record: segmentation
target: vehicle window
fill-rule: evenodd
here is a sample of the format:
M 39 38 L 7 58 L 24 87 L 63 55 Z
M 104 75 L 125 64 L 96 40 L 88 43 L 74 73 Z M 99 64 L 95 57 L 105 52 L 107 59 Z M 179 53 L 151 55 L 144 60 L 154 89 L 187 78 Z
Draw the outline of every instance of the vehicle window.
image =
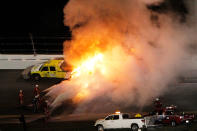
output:
M 48 67 L 44 67 L 43 66 L 42 71 L 48 71 Z
M 114 120 L 118 120 L 119 119 L 119 115 L 114 115 L 113 121 Z
M 50 71 L 56 71 L 55 67 L 50 67 Z
M 122 115 L 123 119 L 129 119 L 129 115 L 128 114 L 124 114 Z
M 107 116 L 105 120 L 112 120 L 113 118 L 113 116 L 108 116 L 108 118 Z

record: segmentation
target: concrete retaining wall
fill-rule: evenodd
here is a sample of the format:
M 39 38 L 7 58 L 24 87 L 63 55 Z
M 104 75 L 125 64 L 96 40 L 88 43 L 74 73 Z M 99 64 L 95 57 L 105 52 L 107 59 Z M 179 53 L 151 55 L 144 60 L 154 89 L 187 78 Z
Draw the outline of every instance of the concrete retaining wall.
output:
M 46 61 L 56 57 L 63 57 L 63 55 L 45 55 L 37 54 L 36 56 L 32 55 L 7 55 L 1 54 L 0 57 L 0 69 L 24 69 L 32 65 Z

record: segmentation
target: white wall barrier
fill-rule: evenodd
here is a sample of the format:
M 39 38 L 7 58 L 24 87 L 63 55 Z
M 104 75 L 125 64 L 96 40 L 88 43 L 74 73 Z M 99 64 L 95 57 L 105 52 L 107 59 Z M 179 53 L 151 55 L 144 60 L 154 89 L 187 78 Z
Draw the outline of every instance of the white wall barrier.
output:
M 12 55 L 0 54 L 0 69 L 24 69 L 32 65 L 46 61 L 57 57 L 63 57 L 63 55 L 44 55 L 38 54 L 34 56 L 35 55 Z

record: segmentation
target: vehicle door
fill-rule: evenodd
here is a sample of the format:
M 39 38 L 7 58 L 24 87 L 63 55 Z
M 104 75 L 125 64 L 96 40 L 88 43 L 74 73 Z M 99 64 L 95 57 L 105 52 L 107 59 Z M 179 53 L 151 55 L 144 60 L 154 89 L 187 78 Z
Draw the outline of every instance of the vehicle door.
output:
M 171 121 L 171 116 L 167 115 L 166 115 L 163 120 L 162 123 L 165 124 L 169 124 Z
M 113 116 L 111 114 L 109 117 L 108 115 L 105 119 L 105 122 L 103 124 L 104 128 L 107 129 L 111 128 L 111 124 L 110 126 L 111 121 L 113 118 L 112 119 Z
M 59 78 L 69 79 L 71 76 L 71 72 L 70 72 L 66 70 L 67 71 L 59 70 L 61 71 L 57 71 L 58 75 L 58 79 Z
M 58 78 L 65 78 L 66 74 L 66 72 L 61 70 L 57 71 L 58 73 Z
M 167 110 L 165 113 L 165 115 L 163 119 L 163 123 L 165 124 L 169 124 L 171 121 L 172 115 L 173 117 L 173 112 L 171 110 Z
M 118 115 L 115 115 L 113 116 L 112 125 L 114 128 L 122 128 L 122 119 L 120 119 L 120 115 L 116 114 Z
M 122 114 L 122 118 L 121 122 L 122 124 L 122 128 L 130 128 L 131 127 L 131 123 L 132 119 L 131 120 L 129 114 Z
M 49 73 L 49 77 L 54 78 L 58 77 L 57 76 L 56 72 L 56 68 L 53 66 L 49 66 L 50 72 Z
M 119 115 L 112 115 L 108 116 L 105 120 L 105 125 L 103 126 L 107 129 L 110 129 L 121 128 L 120 121 L 119 122 L 120 118 L 119 120 Z
M 49 71 L 48 66 L 43 66 L 41 70 L 41 74 L 40 72 L 41 77 L 49 77 Z

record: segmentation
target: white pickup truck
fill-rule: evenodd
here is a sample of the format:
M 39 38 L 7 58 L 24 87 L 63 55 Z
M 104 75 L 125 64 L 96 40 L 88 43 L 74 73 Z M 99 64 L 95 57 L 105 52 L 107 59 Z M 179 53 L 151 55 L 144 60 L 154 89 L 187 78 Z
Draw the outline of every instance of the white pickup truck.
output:
M 138 129 L 141 129 L 146 128 L 145 119 L 143 118 L 131 118 L 130 119 L 129 114 L 123 113 L 116 113 L 114 114 L 109 115 L 104 119 L 100 119 L 96 121 L 94 126 L 98 128 L 96 129 L 99 131 L 104 131 L 106 129 L 123 129 L 127 128 L 132 130 L 130 131 L 138 131 Z

